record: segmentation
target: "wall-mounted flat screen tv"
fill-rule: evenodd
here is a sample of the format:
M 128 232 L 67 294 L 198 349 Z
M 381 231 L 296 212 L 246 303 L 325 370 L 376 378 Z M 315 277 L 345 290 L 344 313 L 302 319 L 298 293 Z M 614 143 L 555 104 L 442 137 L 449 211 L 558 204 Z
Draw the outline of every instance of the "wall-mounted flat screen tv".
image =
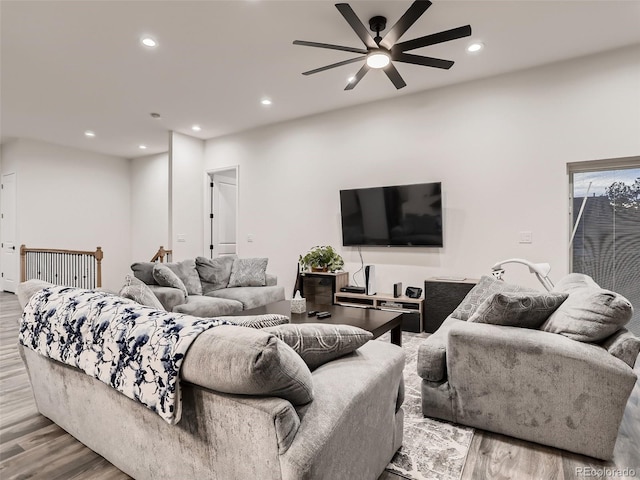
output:
M 440 182 L 344 190 L 340 191 L 343 246 L 416 246 L 443 247 L 442 195 Z

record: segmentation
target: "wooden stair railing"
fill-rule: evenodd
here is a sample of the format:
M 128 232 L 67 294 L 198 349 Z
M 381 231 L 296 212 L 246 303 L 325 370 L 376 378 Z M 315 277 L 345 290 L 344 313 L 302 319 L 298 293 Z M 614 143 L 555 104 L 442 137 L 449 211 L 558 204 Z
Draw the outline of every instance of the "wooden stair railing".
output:
M 55 249 L 29 248 L 21 244 L 20 251 L 20 259 L 21 269 L 20 274 L 21 282 L 31 279 L 40 279 L 58 285 L 85 288 L 98 288 L 102 286 L 102 267 L 103 251 L 99 245 L 95 251 L 86 251 Z
M 162 263 L 165 261 L 165 257 L 167 262 L 171 261 L 172 257 L 172 250 L 167 250 L 162 246 L 160 246 L 158 250 L 155 255 L 154 255 L 150 261 L 153 262 L 157 262 Z

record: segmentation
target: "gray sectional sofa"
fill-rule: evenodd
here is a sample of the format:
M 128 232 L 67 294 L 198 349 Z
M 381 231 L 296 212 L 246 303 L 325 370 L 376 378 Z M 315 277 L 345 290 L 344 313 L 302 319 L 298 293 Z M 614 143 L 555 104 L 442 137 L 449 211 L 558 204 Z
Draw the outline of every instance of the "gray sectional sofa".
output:
M 268 331 L 223 324 L 202 333 L 190 345 L 181 368 L 182 417 L 176 425 L 170 425 L 154 412 L 80 370 L 48 358 L 20 344 L 20 351 L 28 371 L 37 407 L 39 411 L 124 472 L 136 479 L 297 480 L 325 479 L 376 480 L 403 442 L 403 380 L 404 354 L 401 348 L 386 342 L 369 341 L 354 352 L 314 368 L 307 366 L 293 349 Z M 47 285 L 30 282 L 19 285 L 18 295 L 23 309 L 31 296 Z
M 632 306 L 623 296 L 600 288 L 589 276 L 571 273 L 556 284 L 551 293 L 532 293 L 508 283 L 485 277 L 470 291 L 461 304 L 444 322 L 439 329 L 419 346 L 417 364 L 418 373 L 422 379 L 422 407 L 424 415 L 480 428 L 606 460 L 611 459 L 623 413 L 636 379 L 633 368 L 640 350 L 640 340 L 622 326 L 631 318 Z M 499 299 L 492 305 L 489 298 Z M 543 300 L 536 305 L 536 298 Z
M 213 259 L 199 257 L 174 263 L 137 262 L 131 265 L 134 276 L 148 285 L 166 310 L 201 317 L 210 317 L 235 314 L 241 311 L 254 308 L 285 299 L 283 287 L 277 285 L 277 277 L 266 272 L 267 259 L 239 259 L 235 256 L 226 256 Z M 170 282 L 159 280 L 158 269 L 164 266 L 176 274 L 184 286 L 169 286 Z M 250 268 L 242 270 L 243 265 Z

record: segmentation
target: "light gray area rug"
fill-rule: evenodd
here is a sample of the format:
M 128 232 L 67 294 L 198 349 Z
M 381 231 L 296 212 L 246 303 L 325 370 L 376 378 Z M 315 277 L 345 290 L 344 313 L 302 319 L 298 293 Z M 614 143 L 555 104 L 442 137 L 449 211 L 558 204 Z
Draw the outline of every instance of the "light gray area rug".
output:
M 422 416 L 421 397 L 421 379 L 418 375 L 416 365 L 418 344 L 429 334 L 402 332 L 402 347 L 406 354 L 406 361 L 404 371 L 405 389 L 404 414 L 404 435 L 403 445 L 385 470 L 412 480 L 459 480 L 461 476 L 474 432 L 473 428 L 456 425 Z M 385 334 L 378 339 L 381 341 L 389 341 L 389 335 Z

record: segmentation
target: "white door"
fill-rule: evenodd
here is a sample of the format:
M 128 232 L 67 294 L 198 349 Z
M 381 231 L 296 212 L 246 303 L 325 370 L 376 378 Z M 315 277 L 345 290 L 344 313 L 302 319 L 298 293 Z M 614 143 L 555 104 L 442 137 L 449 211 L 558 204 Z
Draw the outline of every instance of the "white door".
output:
M 226 255 L 237 254 L 237 241 L 236 236 L 237 228 L 237 195 L 238 191 L 237 172 L 235 169 L 216 172 L 211 175 L 211 212 L 210 216 L 211 236 L 211 241 L 210 245 L 212 258 Z
M 1 289 L 8 292 L 15 292 L 19 281 L 18 274 L 18 260 L 19 252 L 16 245 L 16 173 L 10 173 L 2 176 L 1 184 L 0 209 L 0 242 L 1 246 L 0 250 L 1 260 L 0 264 L 2 268 L 0 286 Z

